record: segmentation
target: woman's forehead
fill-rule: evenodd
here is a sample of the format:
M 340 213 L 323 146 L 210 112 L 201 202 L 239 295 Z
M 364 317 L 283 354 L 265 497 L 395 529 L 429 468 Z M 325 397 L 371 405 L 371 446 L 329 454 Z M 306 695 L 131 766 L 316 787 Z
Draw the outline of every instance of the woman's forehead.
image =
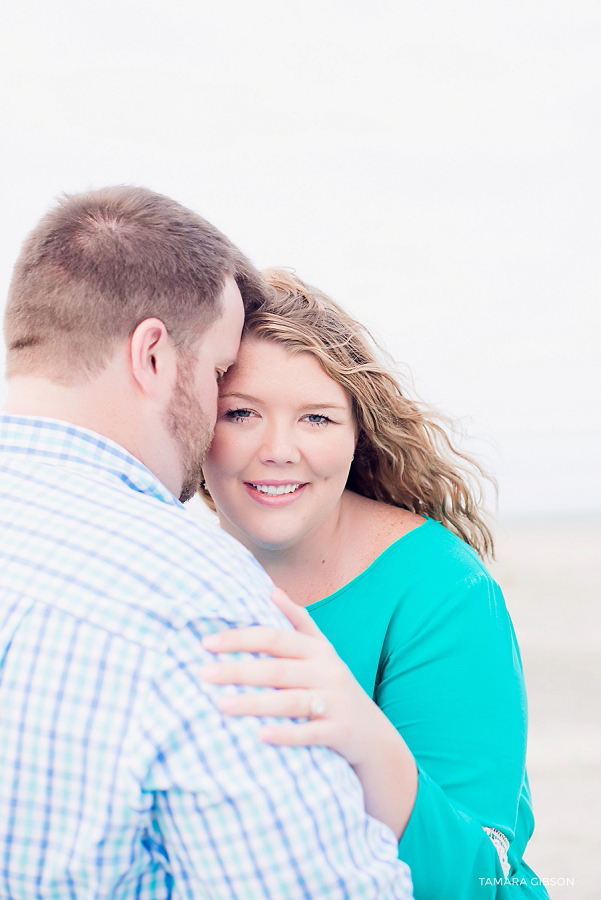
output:
M 324 393 L 337 405 L 347 406 L 351 401 L 346 389 L 326 372 L 318 358 L 309 350 L 294 351 L 276 341 L 246 337 L 241 342 L 240 351 L 236 363 L 228 372 L 223 384 L 224 393 L 240 390 L 244 393 L 265 392 L 271 395 L 285 393 L 296 398 L 307 396 L 309 403 L 322 402 Z

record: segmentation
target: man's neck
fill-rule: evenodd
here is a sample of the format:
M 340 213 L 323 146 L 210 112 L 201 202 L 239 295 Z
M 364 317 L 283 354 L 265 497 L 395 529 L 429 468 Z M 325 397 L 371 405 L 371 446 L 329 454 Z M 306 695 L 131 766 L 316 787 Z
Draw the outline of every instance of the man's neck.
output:
M 136 393 L 136 387 L 119 368 L 118 361 L 113 365 L 109 364 L 103 372 L 88 381 L 73 386 L 61 384 L 44 377 L 25 375 L 15 376 L 10 379 L 8 393 L 3 411 L 8 414 L 40 417 L 56 419 L 90 430 L 117 443 L 145 465 L 177 497 L 181 489 L 181 461 L 170 445 L 169 432 L 164 433 L 156 416 Z
M 36 416 L 57 419 L 94 431 L 126 447 L 130 441 L 131 424 L 125 429 L 119 403 L 107 403 L 106 398 L 111 396 L 110 385 L 104 383 L 109 377 L 103 377 L 104 373 L 96 379 L 76 386 L 66 386 L 41 376 L 25 375 L 16 376 L 10 379 L 7 397 L 3 411 L 13 415 Z
M 65 385 L 44 377 L 29 375 L 13 376 L 9 381 L 8 394 L 3 411 L 12 415 L 35 416 L 60 420 L 96 432 L 120 445 L 142 463 L 178 498 L 181 491 L 183 476 L 180 452 L 156 403 L 144 395 L 128 368 L 126 354 L 117 352 L 100 373 L 89 380 L 71 385 Z

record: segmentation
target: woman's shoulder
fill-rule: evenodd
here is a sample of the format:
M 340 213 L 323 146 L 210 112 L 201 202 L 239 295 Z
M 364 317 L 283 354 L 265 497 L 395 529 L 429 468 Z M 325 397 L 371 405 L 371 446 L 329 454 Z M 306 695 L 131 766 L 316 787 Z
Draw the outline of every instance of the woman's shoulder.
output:
M 350 526 L 347 546 L 355 561 L 355 566 L 361 561 L 364 569 L 401 539 L 423 525 L 425 520 L 411 511 L 397 507 L 359 495 L 347 490 L 345 494 L 347 518 Z
M 443 524 L 428 518 L 418 527 L 400 538 L 389 546 L 385 552 L 391 567 L 401 566 L 406 573 L 411 573 L 418 582 L 435 586 L 444 584 L 448 587 L 457 583 L 467 583 L 479 581 L 493 582 L 492 576 L 475 550 L 460 537 Z
M 429 579 L 440 577 L 456 579 L 491 577 L 484 564 L 474 549 L 444 525 L 432 519 L 422 517 L 407 510 L 361 497 L 357 504 L 358 518 L 358 532 L 361 536 L 361 543 L 372 564 L 386 563 L 391 569 L 401 565 L 404 572 L 418 572 Z
M 391 645 L 413 639 L 439 641 L 462 640 L 469 635 L 487 634 L 491 628 L 496 631 L 507 626 L 509 621 L 502 592 L 475 551 L 458 536 L 432 518 L 427 520 L 389 546 L 367 572 L 364 587 L 379 596 L 386 593 Z

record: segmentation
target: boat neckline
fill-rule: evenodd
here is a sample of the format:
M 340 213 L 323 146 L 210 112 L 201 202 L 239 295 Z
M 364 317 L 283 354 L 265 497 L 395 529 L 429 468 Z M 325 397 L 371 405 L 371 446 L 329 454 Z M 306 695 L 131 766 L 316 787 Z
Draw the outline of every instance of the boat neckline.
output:
M 408 541 L 411 537 L 425 528 L 429 530 L 426 526 L 441 525 L 435 520 L 427 517 L 422 524 L 415 527 L 392 543 L 381 553 L 361 572 L 350 581 L 334 592 L 319 600 L 304 607 L 309 611 L 329 603 L 348 590 L 369 573 L 392 551 L 400 544 Z

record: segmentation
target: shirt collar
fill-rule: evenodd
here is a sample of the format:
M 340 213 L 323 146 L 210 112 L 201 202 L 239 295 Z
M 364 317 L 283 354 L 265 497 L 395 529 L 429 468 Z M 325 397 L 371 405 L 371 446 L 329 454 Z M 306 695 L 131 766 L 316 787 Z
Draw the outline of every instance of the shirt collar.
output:
M 117 443 L 90 430 L 56 419 L 28 416 L 19 416 L 0 414 L 0 453 L 2 457 L 10 456 L 18 458 L 37 456 L 43 459 L 45 463 L 88 469 L 103 470 L 124 482 L 135 491 L 151 495 L 167 504 L 181 506 L 179 501 L 143 464 Z

